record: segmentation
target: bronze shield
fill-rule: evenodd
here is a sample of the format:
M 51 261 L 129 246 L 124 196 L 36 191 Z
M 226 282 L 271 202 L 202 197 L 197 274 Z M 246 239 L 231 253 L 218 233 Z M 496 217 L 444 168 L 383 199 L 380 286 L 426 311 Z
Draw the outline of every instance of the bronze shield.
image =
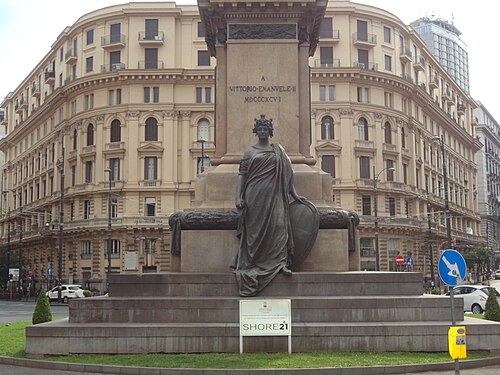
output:
M 291 269 L 294 271 L 298 271 L 303 262 L 309 254 L 315 242 L 319 228 L 319 214 L 317 208 L 310 202 L 304 199 L 303 203 L 298 201 L 294 201 L 290 204 L 289 209 L 290 220 L 293 233 L 294 247 L 294 252 L 292 259 Z

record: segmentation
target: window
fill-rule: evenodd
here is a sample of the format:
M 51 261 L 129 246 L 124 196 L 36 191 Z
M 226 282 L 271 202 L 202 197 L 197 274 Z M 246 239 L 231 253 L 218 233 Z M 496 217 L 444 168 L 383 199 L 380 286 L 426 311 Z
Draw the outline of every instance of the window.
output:
M 85 110 L 93 109 L 94 105 L 94 95 L 93 93 L 91 94 L 85 95 Z
M 94 43 L 94 30 L 92 29 L 88 30 L 87 29 L 86 36 L 86 45 L 89 45 Z
M 389 55 L 384 55 L 385 66 L 385 70 L 390 71 L 392 71 L 392 57 Z
M 144 102 L 146 103 L 150 103 L 151 101 L 151 87 L 144 87 Z M 152 87 L 153 95 L 153 101 L 154 103 L 158 103 L 159 101 L 159 87 Z
M 403 166 L 403 182 L 404 184 L 408 184 L 408 165 L 403 163 L 402 168 Z
M 406 148 L 406 139 L 405 130 L 403 126 L 401 129 L 401 146 L 402 148 Z
M 144 87 L 144 101 L 145 103 L 149 103 L 150 101 L 150 87 Z
M 72 185 L 70 186 L 75 186 L 76 184 L 76 167 L 77 166 L 73 165 L 71 167 L 71 183 Z
M 117 24 L 111 24 L 110 27 L 110 42 L 111 44 L 115 43 L 119 43 L 121 38 L 121 24 L 119 23 L 115 23 Z
M 155 198 L 145 198 L 145 216 L 156 216 L 156 205 Z
M 319 97 L 320 101 L 326 101 L 326 86 L 322 85 L 320 85 L 320 90 Z
M 371 197 L 369 196 L 364 195 L 363 197 L 362 195 L 362 215 L 369 216 L 371 215 Z
M 89 240 L 82 240 L 81 243 L 81 256 L 84 257 L 90 257 L 91 253 L 91 241 Z
M 146 120 L 145 127 L 145 141 L 158 141 L 158 126 L 156 118 L 152 117 L 150 117 Z
M 110 252 L 112 256 L 118 256 L 120 253 L 120 240 L 116 239 L 111 239 L 111 241 L 107 240 L 105 240 L 105 245 L 106 243 L 105 250 L 106 248 L 106 253 L 108 252 L 109 242 L 111 242 L 111 250 Z
M 156 180 L 157 178 L 157 157 L 147 157 L 145 158 L 145 162 L 144 179 L 147 180 Z
M 357 100 L 358 102 L 367 103 L 369 102 L 369 88 L 357 87 Z
M 364 69 L 368 69 L 369 67 L 368 50 L 360 49 L 358 49 L 358 63 L 356 67 Z
M 324 17 L 322 21 L 320 28 L 320 38 L 333 38 L 333 19 L 328 17 Z
M 86 73 L 92 72 L 93 70 L 93 56 L 91 56 L 86 58 Z
M 145 22 L 145 39 L 148 40 L 154 40 L 158 35 L 158 31 L 159 27 L 158 19 L 146 19 Z
M 358 139 L 367 141 L 369 140 L 368 135 L 368 125 L 367 120 L 363 117 L 361 117 L 358 121 Z
M 331 85 L 328 86 L 329 101 L 334 101 L 335 99 L 335 86 Z
M 196 103 L 202 103 L 202 97 L 203 91 L 201 87 L 196 87 Z
M 206 103 L 210 103 L 211 101 L 211 87 L 205 87 L 205 101 Z
M 109 163 L 109 167 L 111 171 L 111 175 L 110 178 L 112 181 L 116 181 L 120 179 L 120 159 L 118 158 L 110 158 Z
M 64 49 L 62 46 L 60 49 L 60 61 L 63 61 L 64 55 Z
M 73 150 L 76 150 L 77 149 L 78 139 L 78 133 L 77 129 L 74 129 L 73 134 Z
M 386 161 L 386 175 L 387 181 L 394 181 L 394 161 L 390 159 L 389 159 L 387 160 Z
M 109 105 L 115 105 L 121 104 L 121 89 L 118 89 L 114 90 L 109 90 L 108 93 L 108 101 Z
M 209 141 L 210 139 L 210 124 L 208 120 L 204 118 L 203 118 L 198 121 L 197 126 L 197 139 L 199 140 L 204 139 L 202 140 Z M 201 147 L 201 143 L 198 143 L 198 147 Z
M 118 200 L 116 198 L 112 198 L 110 204 L 111 202 L 111 217 L 113 218 L 117 218 L 118 216 Z
M 110 142 L 120 142 L 121 140 L 121 124 L 119 120 L 116 119 L 111 122 L 111 131 Z
M 391 29 L 388 27 L 384 26 L 383 30 L 384 32 L 384 42 L 387 43 L 391 43 Z
M 389 211 L 390 216 L 395 216 L 396 214 L 396 202 L 395 198 L 391 197 L 388 199 Z
M 393 108 L 393 94 L 389 92 L 384 92 L 384 104 L 386 107 Z
M 91 201 L 89 200 L 85 200 L 84 203 L 83 218 L 86 220 L 90 219 L 91 209 Z
M 328 116 L 326 116 L 322 118 L 321 123 L 321 139 L 326 140 L 334 139 L 334 130 L 333 125 L 334 123 L 332 117 Z
M 156 48 L 145 48 L 145 69 L 158 69 L 158 49 Z
M 210 103 L 211 101 L 211 87 L 197 87 L 195 88 L 196 98 L 196 103 L 201 103 L 205 102 L 206 103 Z M 203 94 L 205 94 L 205 99 L 203 102 Z
M 321 168 L 324 172 L 328 173 L 334 178 L 336 177 L 335 168 L 335 156 L 331 155 L 323 155 L 321 158 Z
M 360 162 L 360 178 L 370 178 L 370 158 L 366 156 L 360 156 L 359 160 Z
M 384 142 L 388 144 L 392 144 L 392 131 L 391 126 L 389 122 L 386 122 L 384 125 Z
M 93 180 L 93 162 L 91 161 L 86 161 L 85 164 L 85 183 L 91 183 Z
M 320 61 L 321 67 L 332 67 L 333 65 L 333 47 L 320 47 Z
M 94 127 L 92 123 L 90 123 L 87 127 L 87 146 L 95 145 L 94 144 Z
M 119 51 L 115 51 L 109 53 L 110 64 L 109 71 L 117 70 L 121 68 L 121 52 Z
M 210 56 L 208 51 L 206 50 L 201 50 L 197 51 L 198 58 L 197 62 L 198 62 L 197 66 L 210 66 Z
M 358 40 L 366 41 L 368 40 L 368 36 L 367 29 L 368 29 L 366 21 L 357 20 L 357 36 Z
M 205 36 L 205 28 L 203 22 L 198 21 L 200 22 L 197 23 L 197 37 L 200 38 L 204 38 Z

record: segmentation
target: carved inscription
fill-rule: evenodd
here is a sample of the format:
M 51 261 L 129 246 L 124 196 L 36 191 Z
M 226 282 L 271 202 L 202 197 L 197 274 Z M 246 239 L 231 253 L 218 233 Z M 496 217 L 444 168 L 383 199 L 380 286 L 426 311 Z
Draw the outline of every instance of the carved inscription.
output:
M 297 92 L 297 87 L 294 85 L 234 85 L 229 87 L 229 94 L 244 94 L 243 99 L 244 103 L 280 103 L 282 100 L 282 96 L 288 94 Z M 264 76 L 263 79 L 265 81 Z
M 296 24 L 229 24 L 229 39 L 297 39 L 297 29 Z

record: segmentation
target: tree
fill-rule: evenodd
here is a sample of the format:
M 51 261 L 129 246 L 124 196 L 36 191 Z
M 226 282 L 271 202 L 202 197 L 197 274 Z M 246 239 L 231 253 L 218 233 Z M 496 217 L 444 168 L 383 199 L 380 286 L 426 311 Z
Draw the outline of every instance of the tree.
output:
M 484 315 L 485 319 L 495 321 L 500 321 L 500 306 L 497 299 L 496 293 L 494 288 L 489 288 L 488 298 L 486 304 L 485 308 L 485 313 Z
M 472 273 L 476 273 L 477 275 L 476 280 L 478 280 L 480 275 L 485 275 L 491 268 L 491 262 L 493 258 L 494 253 L 493 249 L 489 248 L 482 248 L 473 248 L 469 250 L 465 251 L 463 255 L 467 265 L 468 270 Z
M 50 321 L 52 321 L 52 317 L 51 310 L 48 298 L 46 295 L 45 291 L 42 286 L 42 288 L 40 288 L 36 306 L 32 318 L 32 322 L 34 325 Z

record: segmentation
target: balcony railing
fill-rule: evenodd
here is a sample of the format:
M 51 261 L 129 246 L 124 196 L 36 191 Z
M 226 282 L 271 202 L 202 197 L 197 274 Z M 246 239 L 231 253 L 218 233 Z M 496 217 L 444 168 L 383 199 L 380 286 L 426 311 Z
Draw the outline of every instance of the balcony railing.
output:
M 400 49 L 400 60 L 405 63 L 408 63 L 412 61 L 412 53 L 410 49 L 408 48 L 404 48 L 404 47 Z
M 338 41 L 340 38 L 340 33 L 338 29 L 334 29 L 336 30 L 328 30 L 331 32 L 324 32 L 320 35 L 320 39 L 323 40 L 327 39 L 329 40 Z
M 138 39 L 140 43 L 149 44 L 163 44 L 164 40 L 164 35 L 163 31 L 149 32 L 141 31 L 140 33 L 139 31 Z
M 439 86 L 439 79 L 436 77 L 435 77 L 429 81 L 429 87 L 432 89 L 437 89 Z
M 159 180 L 143 180 L 142 183 L 143 186 L 146 187 L 152 187 L 159 186 L 161 185 L 161 181 Z
M 121 70 L 125 69 L 125 64 L 123 63 L 115 63 L 111 64 L 101 65 L 101 72 L 109 72 L 114 71 Z
M 353 63 L 353 67 L 363 69 L 377 71 L 378 69 L 378 64 L 376 63 L 366 62 L 362 62 L 356 61 Z
M 73 48 L 68 50 L 65 55 L 65 62 L 66 64 L 70 64 L 74 63 L 77 59 L 77 50 Z
M 414 83 L 414 81 L 412 77 L 410 76 L 412 75 L 406 74 L 401 74 L 401 77 L 407 81 L 412 82 L 410 83 Z
M 67 77 L 64 81 L 64 85 L 66 85 L 70 83 L 76 79 L 78 77 L 74 76 L 71 75 Z
M 457 114 L 460 115 L 464 115 L 465 113 L 465 105 L 461 104 L 458 104 L 457 109 Z
M 32 96 L 37 97 L 39 97 L 41 93 L 40 86 L 39 84 L 33 84 L 31 90 Z
M 126 40 L 126 36 L 123 34 L 110 34 L 112 35 L 108 35 L 101 37 L 101 46 L 105 48 L 110 47 L 121 46 L 125 46 Z
M 45 83 L 50 84 L 54 82 L 55 80 L 55 72 L 51 71 L 45 71 L 44 75 L 45 77 Z
M 340 59 L 333 59 L 332 61 L 328 61 L 326 62 L 319 59 L 315 60 L 315 67 L 322 68 L 339 68 L 340 66 Z
M 372 47 L 376 45 L 377 43 L 377 37 L 375 34 L 361 33 L 356 32 L 352 34 L 352 39 L 354 44 L 356 45 L 360 45 L 368 47 Z
M 142 60 L 138 62 L 138 69 L 163 69 L 164 67 L 164 62 L 160 60 L 156 61 L 146 61 Z
M 425 69 L 426 61 L 424 57 L 420 56 L 415 56 L 414 65 L 415 70 L 424 71 Z

